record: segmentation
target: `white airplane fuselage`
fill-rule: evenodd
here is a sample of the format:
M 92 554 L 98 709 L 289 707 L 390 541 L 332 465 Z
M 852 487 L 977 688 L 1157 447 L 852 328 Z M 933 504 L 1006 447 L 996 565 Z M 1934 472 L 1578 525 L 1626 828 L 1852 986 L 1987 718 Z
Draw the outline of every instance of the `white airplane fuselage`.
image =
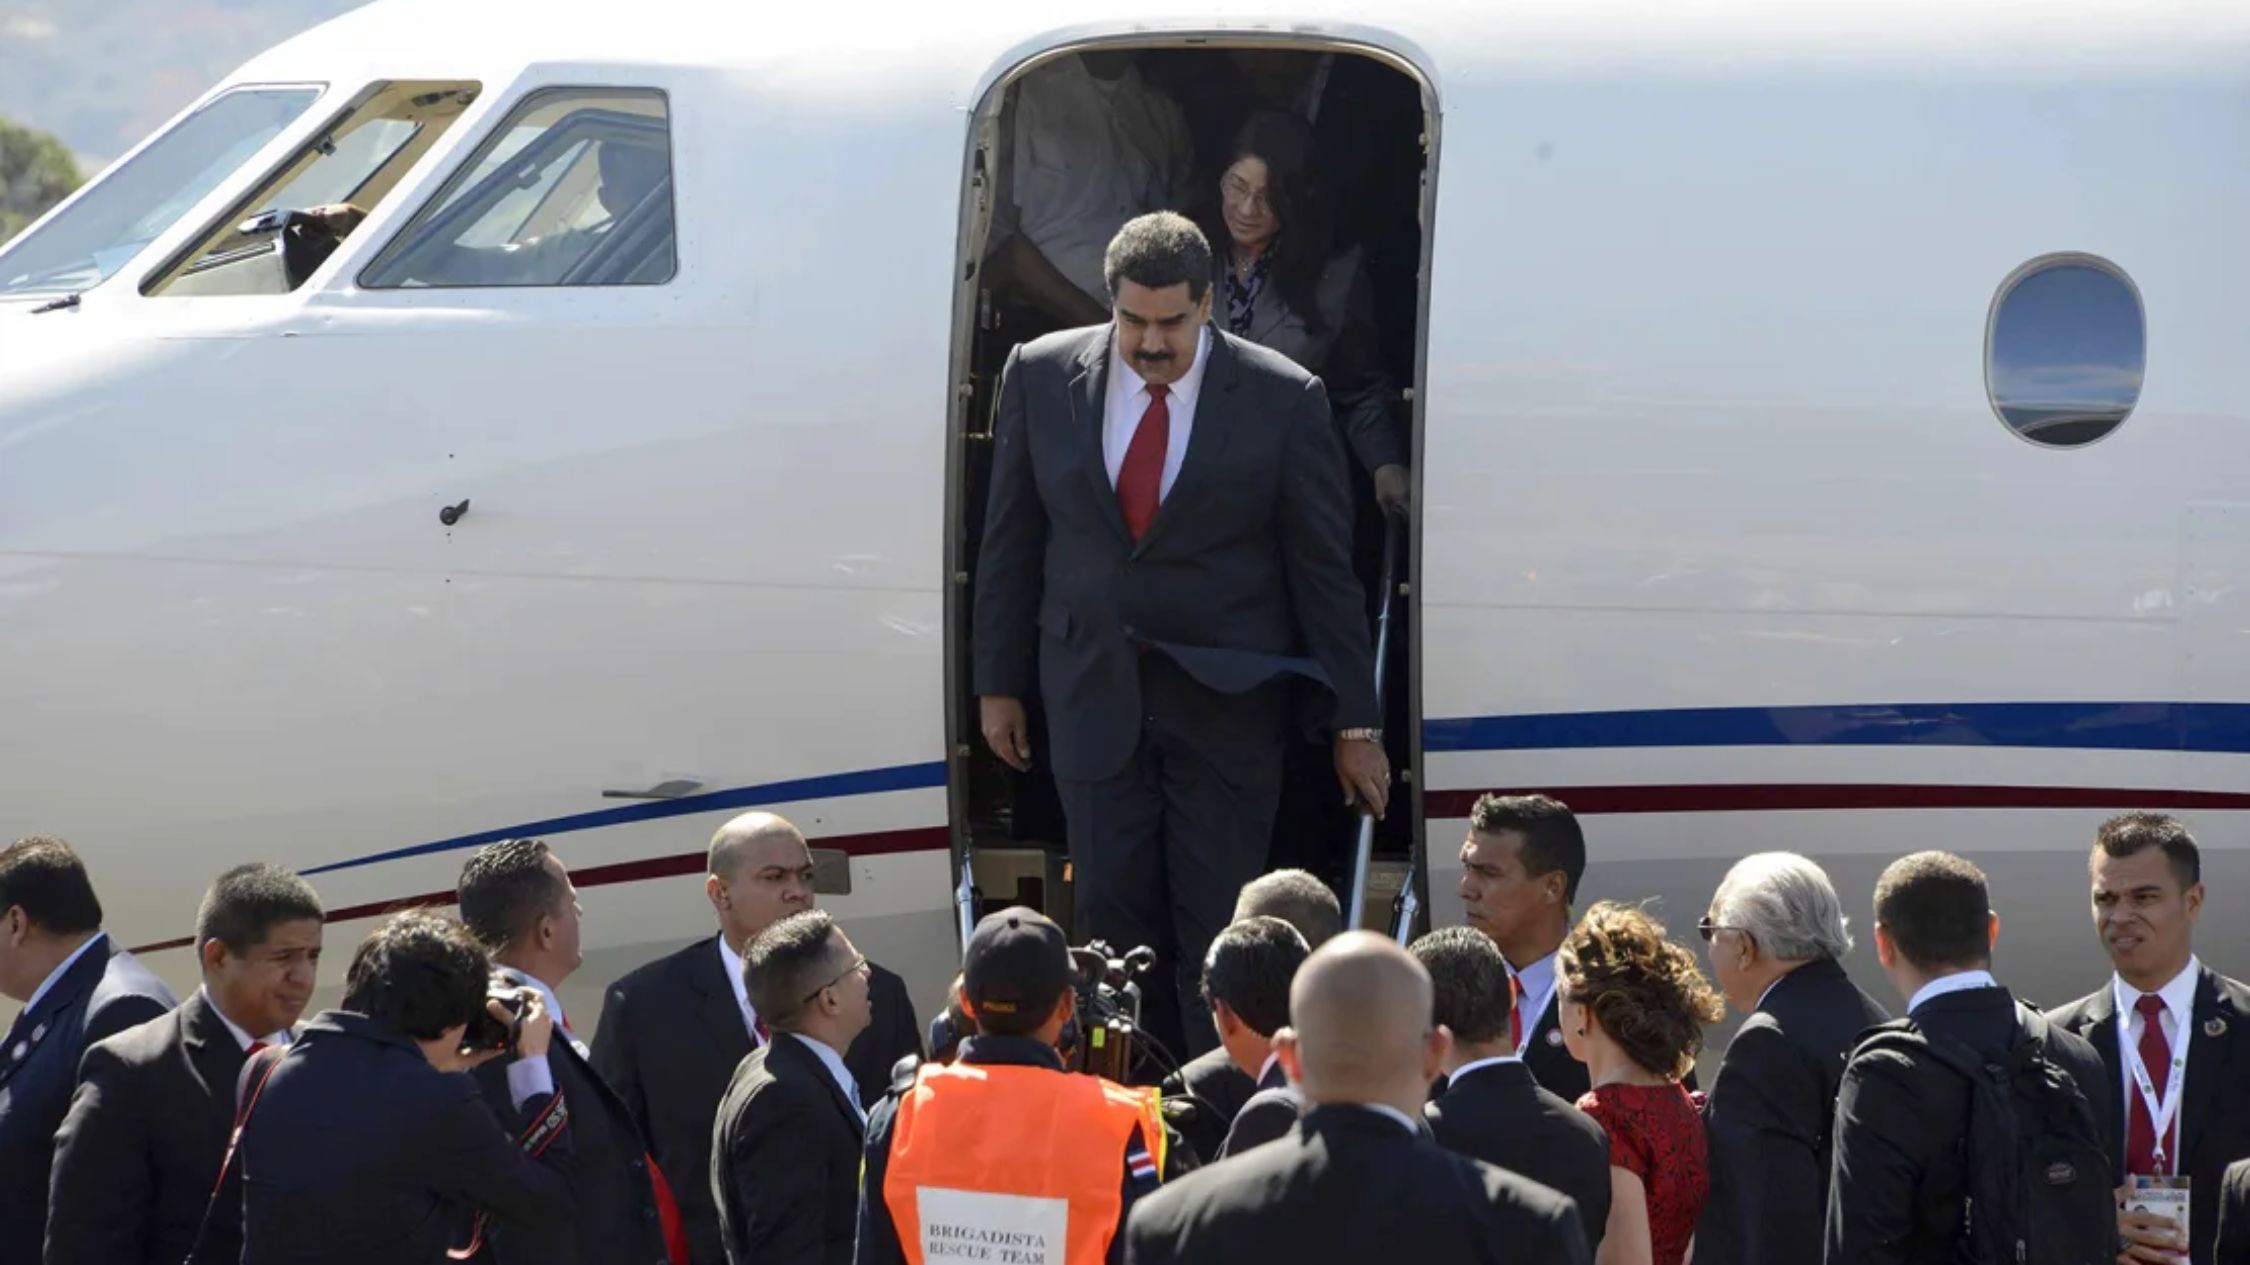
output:
M 2042 1003 L 2089 992 L 2108 971 L 2088 919 L 2084 858 L 2096 821 L 2123 807 L 2179 808 L 2198 829 L 2215 893 L 2250 885 L 2241 825 L 2250 806 L 2250 354 L 2245 18 L 2207 6 L 1847 4 L 1405 4 L 1371 24 L 1324 0 L 1290 15 L 1148 17 L 1092 2 L 742 17 L 687 4 L 623 24 L 614 9 L 383 1 L 276 48 L 221 85 L 321 83 L 324 99 L 71 310 L 0 306 L 0 836 L 60 834 L 87 856 L 116 934 L 184 990 L 196 899 L 219 870 L 255 858 L 303 868 L 341 918 L 328 943 L 339 963 L 385 903 L 449 889 L 475 843 L 539 833 L 579 875 L 590 956 L 564 1000 L 591 1009 L 608 979 L 713 927 L 699 884 L 704 841 L 733 812 L 767 806 L 853 857 L 852 891 L 825 903 L 931 1007 L 953 968 L 946 708 L 948 445 L 971 122 L 1026 59 L 1086 41 L 1286 40 L 1375 50 L 1420 76 L 1436 108 L 1416 466 L 1415 579 L 1430 915 L 1453 922 L 1467 802 L 1488 788 L 1551 788 L 1586 814 L 1592 860 L 1582 898 L 1650 898 L 1683 935 L 1734 858 L 1786 847 L 1828 864 L 1864 936 L 1874 873 L 1901 852 L 1945 847 L 1985 865 L 2003 921 L 1999 972 Z M 660 89 L 669 100 L 679 270 L 665 285 L 435 290 L 363 289 L 361 271 L 527 92 L 583 84 Z M 379 79 L 474 80 L 480 98 L 303 287 L 265 298 L 144 295 L 138 285 L 351 94 Z M 2059 251 L 2093 254 L 2128 275 L 2146 311 L 2147 371 L 2129 419 L 2099 444 L 2046 450 L 2011 434 L 1987 398 L 1984 343 L 1996 292 L 2021 264 Z M 2199 948 L 2222 971 L 2250 971 L 2240 927 L 2206 918 Z M 672 799 L 616 799 L 671 779 L 697 784 Z M 1850 965 L 1886 999 L 1866 942 Z

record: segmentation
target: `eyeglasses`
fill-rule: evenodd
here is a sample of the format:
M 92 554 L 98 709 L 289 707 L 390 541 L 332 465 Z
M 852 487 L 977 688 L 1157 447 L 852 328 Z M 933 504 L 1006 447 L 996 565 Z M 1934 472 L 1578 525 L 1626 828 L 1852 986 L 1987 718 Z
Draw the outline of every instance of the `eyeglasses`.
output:
M 1221 179 L 1222 196 L 1229 201 L 1240 204 L 1246 204 L 1256 210 L 1270 210 L 1272 205 L 1270 191 L 1254 187 L 1230 174 Z
M 1707 943 L 1713 940 L 1717 932 L 1730 930 L 1740 932 L 1747 937 L 1751 934 L 1744 928 L 1718 924 L 1707 914 L 1698 920 L 1697 929 L 1702 939 Z
M 869 965 L 868 959 L 863 955 L 857 957 L 853 963 L 829 981 L 806 995 L 799 1004 L 809 1004 L 824 992 L 840 983 L 845 979 L 861 971 Z

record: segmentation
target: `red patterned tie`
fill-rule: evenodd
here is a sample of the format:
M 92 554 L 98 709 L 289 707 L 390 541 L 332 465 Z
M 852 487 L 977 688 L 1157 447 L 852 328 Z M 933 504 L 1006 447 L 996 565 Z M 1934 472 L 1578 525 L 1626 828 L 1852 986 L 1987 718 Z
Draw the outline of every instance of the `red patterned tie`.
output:
M 1151 401 L 1141 418 L 1121 463 L 1116 482 L 1116 495 L 1132 539 L 1137 543 L 1143 538 L 1160 504 L 1162 476 L 1169 442 L 1168 386 L 1150 385 Z
M 1511 996 L 1511 1042 L 1520 1055 L 1524 1031 L 1524 1020 L 1522 1010 L 1524 992 L 1519 977 L 1512 974 L 1508 977 Z
M 267 1048 L 268 1044 L 261 1040 L 254 1040 L 247 1048 L 245 1052 L 246 1056 L 253 1058 Z
M 2162 1107 L 2162 1096 L 2168 1088 L 2171 1053 L 2161 1022 L 2166 1007 L 2160 995 L 2143 994 L 2134 1006 L 2142 1019 L 2143 1030 L 2138 1045 L 2141 1061 L 2158 1097 L 2157 1106 Z M 2156 1136 L 2148 1105 L 2136 1086 L 2131 1095 L 2127 1144 L 2127 1169 L 2130 1174 L 2153 1175 L 2160 1172 L 2155 1160 Z

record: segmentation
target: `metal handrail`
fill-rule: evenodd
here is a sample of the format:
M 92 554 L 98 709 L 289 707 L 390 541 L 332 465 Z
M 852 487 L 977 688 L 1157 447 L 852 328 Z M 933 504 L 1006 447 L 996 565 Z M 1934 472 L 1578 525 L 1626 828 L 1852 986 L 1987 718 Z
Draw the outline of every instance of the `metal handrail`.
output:
M 1382 715 L 1385 702 L 1386 670 L 1396 583 L 1399 528 L 1400 519 L 1386 512 L 1380 601 L 1378 607 L 1374 671 L 1374 692 L 1378 716 Z M 1376 819 L 1371 811 L 1363 809 L 1360 814 L 1351 881 L 1347 925 L 1355 930 L 1361 928 L 1372 857 Z

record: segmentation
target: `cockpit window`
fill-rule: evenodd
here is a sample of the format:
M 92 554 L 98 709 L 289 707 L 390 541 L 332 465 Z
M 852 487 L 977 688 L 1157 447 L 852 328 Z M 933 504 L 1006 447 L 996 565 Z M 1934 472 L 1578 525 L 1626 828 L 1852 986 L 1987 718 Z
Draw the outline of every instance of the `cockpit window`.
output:
M 182 119 L 123 164 L 108 173 L 59 214 L 0 252 L 0 295 L 74 292 L 91 288 L 110 277 L 310 107 L 320 93 L 313 87 L 240 88 L 216 97 Z
M 667 101 L 659 91 L 564 87 L 531 94 L 360 277 L 366 288 L 577 286 L 661 284 L 676 274 L 676 258 Z
M 478 84 L 459 82 L 385 82 L 371 86 L 248 196 L 235 204 L 194 244 L 143 285 L 146 294 L 172 296 L 267 295 L 287 293 L 303 283 L 477 98 Z

